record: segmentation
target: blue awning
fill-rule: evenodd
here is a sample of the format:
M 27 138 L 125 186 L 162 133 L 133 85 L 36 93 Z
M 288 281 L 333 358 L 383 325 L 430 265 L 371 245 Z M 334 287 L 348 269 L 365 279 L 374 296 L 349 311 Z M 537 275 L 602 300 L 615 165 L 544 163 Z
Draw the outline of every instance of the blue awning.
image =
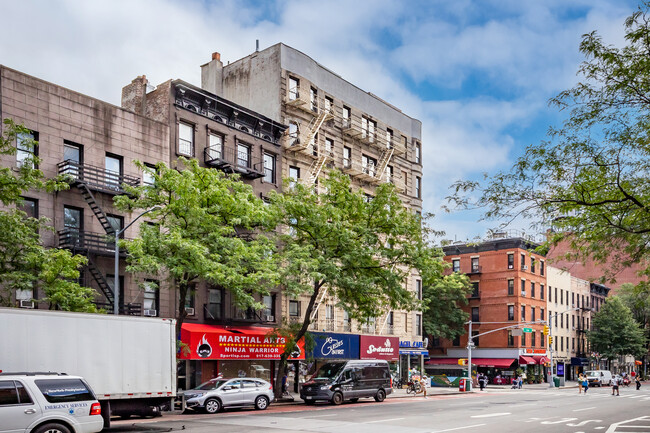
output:
M 407 348 L 400 348 L 399 353 L 401 355 L 428 355 L 428 351 L 421 348 L 405 349 Z

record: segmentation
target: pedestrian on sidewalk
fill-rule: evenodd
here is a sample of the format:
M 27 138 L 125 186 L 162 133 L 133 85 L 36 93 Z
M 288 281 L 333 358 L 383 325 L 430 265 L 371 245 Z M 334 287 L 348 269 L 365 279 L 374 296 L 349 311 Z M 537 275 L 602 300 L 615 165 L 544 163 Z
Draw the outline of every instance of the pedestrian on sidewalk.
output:
M 619 392 L 620 377 L 617 375 L 616 375 L 612 378 L 611 382 L 612 388 L 612 393 L 613 397 L 615 394 L 616 396 L 620 395 Z
M 641 384 L 640 379 L 638 375 L 636 375 L 635 378 L 636 390 L 639 390 L 641 386 Z
M 523 383 L 524 375 L 523 373 L 520 377 L 519 375 L 518 382 L 518 389 L 522 389 Z
M 423 374 L 420 379 L 420 387 L 424 395 L 424 399 L 427 399 L 427 377 Z
M 583 387 L 584 377 L 582 373 L 580 373 L 578 379 L 579 394 L 581 394 L 583 390 Z

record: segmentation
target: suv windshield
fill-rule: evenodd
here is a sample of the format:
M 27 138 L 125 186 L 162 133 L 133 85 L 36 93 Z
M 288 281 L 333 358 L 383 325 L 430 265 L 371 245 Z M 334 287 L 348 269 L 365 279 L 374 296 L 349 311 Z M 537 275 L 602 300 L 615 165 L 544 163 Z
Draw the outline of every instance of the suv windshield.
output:
M 585 373 L 588 375 L 586 376 L 591 377 L 598 377 L 598 372 L 594 371 L 589 371 Z
M 319 368 L 319 370 L 311 378 L 315 380 L 320 379 L 326 379 L 331 380 L 338 376 L 339 373 L 345 364 L 343 363 L 327 363 Z
M 222 385 L 228 381 L 227 379 L 212 379 L 200 385 L 196 388 L 194 389 L 201 390 L 212 390 L 217 389 L 222 386 Z

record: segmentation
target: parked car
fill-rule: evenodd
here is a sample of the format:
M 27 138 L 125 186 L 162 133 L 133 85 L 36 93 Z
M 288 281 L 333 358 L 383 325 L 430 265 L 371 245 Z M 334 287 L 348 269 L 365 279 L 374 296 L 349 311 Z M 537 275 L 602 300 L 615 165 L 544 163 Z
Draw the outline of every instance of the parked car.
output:
M 258 410 L 265 410 L 274 398 L 273 389 L 272 385 L 268 382 L 258 378 L 252 378 L 244 377 L 230 379 L 218 378 L 214 378 L 200 385 L 194 389 L 188 390 L 183 393 L 187 407 L 196 410 L 203 410 L 208 413 L 214 414 L 225 408 L 229 408 L 253 406 Z
M 344 362 L 332 362 L 324 364 L 311 379 L 303 384 L 299 394 L 306 404 L 313 404 L 317 401 L 328 401 L 336 405 L 340 404 L 347 400 L 355 402 L 362 398 L 373 398 L 378 402 L 383 401 L 392 391 L 390 370 L 386 360 L 353 360 Z
M 600 387 L 604 385 L 611 386 L 612 376 L 611 371 L 605 370 L 595 370 L 591 371 L 586 371 L 585 374 L 589 383 L 589 386 L 596 386 Z
M 92 390 L 82 377 L 55 373 L 0 373 L 0 432 L 61 433 L 92 433 L 101 431 L 104 425 L 100 404 Z

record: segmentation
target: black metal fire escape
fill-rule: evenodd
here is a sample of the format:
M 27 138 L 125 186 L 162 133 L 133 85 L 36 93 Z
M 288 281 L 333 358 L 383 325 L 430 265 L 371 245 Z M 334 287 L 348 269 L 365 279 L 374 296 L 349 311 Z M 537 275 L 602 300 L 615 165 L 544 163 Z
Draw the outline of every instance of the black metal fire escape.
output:
M 105 233 L 95 233 L 70 229 L 59 230 L 59 248 L 70 249 L 73 253 L 85 255 L 89 259 L 85 269 L 91 275 L 99 290 L 106 297 L 106 302 L 97 302 L 97 306 L 104 307 L 112 313 L 112 306 L 115 300 L 113 290 L 106 277 L 101 271 L 93 259 L 99 256 L 113 257 L 115 251 L 114 246 L 114 241 L 116 233 L 107 216 L 95 198 L 93 191 L 113 195 L 125 194 L 122 184 L 133 186 L 139 185 L 139 178 L 108 172 L 102 168 L 81 164 L 68 160 L 58 164 L 58 171 L 60 175 L 65 175 L 69 184 L 76 187 L 102 226 Z M 142 306 L 130 304 L 123 310 L 127 314 L 139 314 Z

